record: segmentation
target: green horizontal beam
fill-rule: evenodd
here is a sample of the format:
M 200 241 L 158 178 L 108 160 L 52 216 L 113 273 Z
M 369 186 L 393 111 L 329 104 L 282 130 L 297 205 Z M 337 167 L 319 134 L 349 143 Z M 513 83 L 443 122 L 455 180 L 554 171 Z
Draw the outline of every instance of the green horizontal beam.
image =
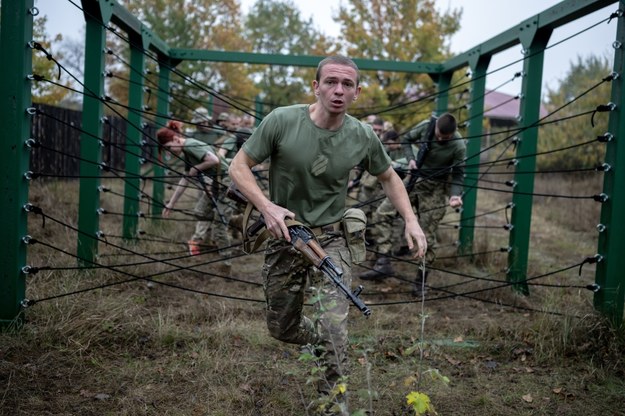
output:
M 210 50 L 188 49 L 175 49 L 171 48 L 169 57 L 175 60 L 188 60 L 222 62 L 277 65 L 305 67 L 316 67 L 325 56 L 268 54 L 227 51 Z M 411 73 L 439 73 L 442 65 L 435 63 L 426 63 L 399 61 L 385 61 L 355 58 L 354 61 L 360 70 L 374 70 L 389 71 Z
M 104 22 L 110 21 L 116 25 L 130 36 L 139 35 L 147 43 L 143 46 L 160 54 L 168 55 L 169 51 L 169 46 L 146 26 L 141 21 L 122 5 L 115 0 L 97 1 L 99 0 L 82 0 L 82 4 L 85 14 Z

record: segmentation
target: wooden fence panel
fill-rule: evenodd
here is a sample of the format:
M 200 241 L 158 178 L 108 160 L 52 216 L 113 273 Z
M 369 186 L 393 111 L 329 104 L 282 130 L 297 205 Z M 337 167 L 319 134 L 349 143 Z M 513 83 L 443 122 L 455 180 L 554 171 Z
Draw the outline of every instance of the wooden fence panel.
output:
M 34 147 L 31 153 L 30 170 L 36 174 L 40 174 L 45 178 L 78 178 L 80 174 L 80 148 L 82 115 L 81 111 L 73 110 L 41 104 L 35 104 L 40 112 L 32 118 L 31 137 L 39 143 L 41 147 Z M 127 125 L 127 121 L 120 117 L 108 116 L 108 121 L 103 126 L 101 139 L 104 146 L 102 150 L 102 161 L 112 168 L 120 170 L 118 176 L 124 176 L 123 172 L 125 160 Z M 150 151 L 153 147 L 153 140 L 146 137 L 147 145 L 140 148 L 133 146 L 128 149 L 132 152 L 140 152 L 144 158 L 149 158 Z M 148 125 L 144 130 L 144 134 L 154 138 L 156 128 L 152 125 Z M 100 140 L 97 138 L 87 138 L 91 140 Z

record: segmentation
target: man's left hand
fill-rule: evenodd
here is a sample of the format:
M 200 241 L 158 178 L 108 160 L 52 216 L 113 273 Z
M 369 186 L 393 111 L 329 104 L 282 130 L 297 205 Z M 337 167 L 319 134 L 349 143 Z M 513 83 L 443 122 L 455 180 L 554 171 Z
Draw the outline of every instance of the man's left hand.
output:
M 420 258 L 424 257 L 427 250 L 427 241 L 424 233 L 421 228 L 419 224 L 415 217 L 414 221 L 407 221 L 405 225 L 405 238 L 407 242 L 409 250 L 413 251 L 413 258 Z

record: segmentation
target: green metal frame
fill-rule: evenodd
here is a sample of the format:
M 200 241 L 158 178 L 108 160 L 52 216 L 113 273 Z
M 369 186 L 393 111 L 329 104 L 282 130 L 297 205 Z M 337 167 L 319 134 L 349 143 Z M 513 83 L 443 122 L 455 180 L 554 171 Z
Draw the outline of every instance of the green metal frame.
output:
M 129 111 L 128 149 L 125 156 L 127 180 L 125 186 L 123 237 L 129 239 L 136 236 L 139 210 L 140 184 L 137 176 L 140 172 L 140 152 L 143 99 L 143 73 L 145 62 L 145 51 L 149 48 L 165 56 L 169 56 L 169 48 L 161 39 L 150 31 L 135 17 L 113 0 L 102 2 L 95 0 L 81 0 L 87 27 L 85 49 L 85 96 L 83 104 L 83 134 L 81 138 L 81 174 L 79 218 L 78 225 L 79 230 L 77 256 L 86 265 L 93 264 L 98 252 L 98 237 L 100 236 L 98 212 L 100 203 L 100 175 L 102 168 L 100 143 L 96 138 L 102 138 L 103 103 L 101 99 L 104 95 L 104 76 L 106 25 L 110 22 L 114 23 L 128 34 L 131 44 L 131 76 L 129 82 L 129 107 L 133 109 Z M 157 186 L 154 192 L 161 202 L 164 191 Z M 86 161 L 96 161 L 95 165 Z M 155 174 L 159 174 L 159 170 L 155 169 Z
M 103 126 L 103 111 L 101 99 L 104 95 L 104 83 L 103 76 L 105 60 L 105 29 L 102 25 L 109 22 L 112 12 L 112 6 L 105 3 L 94 3 L 87 1 L 83 1 L 83 7 L 85 11 L 86 31 L 83 110 L 82 114 L 83 132 L 81 136 L 80 188 L 78 222 L 77 256 L 83 265 L 89 266 L 94 263 L 98 248 L 99 226 L 98 210 L 100 206 L 100 171 L 103 167 L 102 162 L 101 142 Z
M 453 71 L 448 71 L 438 74 L 429 74 L 435 82 L 437 84 L 437 88 L 439 92 L 436 99 L 436 113 L 440 115 L 448 110 L 449 94 L 448 92 L 450 87 L 453 75 Z
M 475 216 L 477 204 L 479 165 L 481 150 L 481 140 L 469 139 L 467 146 L 467 154 L 471 155 L 467 160 L 467 167 L 465 171 L 465 191 L 463 197 L 463 206 L 460 222 L 459 243 L 459 254 L 469 254 L 473 252 Z M 479 138 L 483 132 L 483 114 L 486 86 L 486 75 L 491 56 L 487 55 L 481 56 L 477 53 L 473 53 L 469 63 L 472 71 L 471 92 L 471 102 L 469 110 L 469 123 L 467 131 L 468 137 Z
M 519 170 L 527 172 L 535 172 L 538 135 L 538 123 L 540 115 L 542 77 L 544 58 L 544 51 L 552 31 L 549 27 L 538 30 L 537 24 L 532 24 L 532 35 L 524 37 L 525 53 L 529 55 L 524 61 L 520 118 L 520 127 L 525 129 L 521 131 L 517 145 L 516 157 L 519 162 L 516 166 L 517 171 L 512 187 L 514 192 L 511 219 L 512 228 L 510 232 L 509 245 L 511 249 L 508 256 L 508 281 L 517 282 L 514 287 L 522 293 L 529 294 L 529 289 L 526 283 L 530 236 L 534 183 L 534 174 L 518 174 Z
M 619 326 L 623 324 L 624 301 L 625 295 L 625 244 L 624 239 L 625 231 L 625 170 L 625 18 L 621 16 L 618 20 L 613 71 L 619 77 L 612 81 L 612 91 L 611 102 L 616 104 L 616 109 L 609 114 L 608 133 L 612 134 L 614 139 L 606 143 L 606 153 L 605 162 L 612 167 L 605 173 L 603 192 L 609 198 L 602 204 L 601 221 L 598 227 L 599 232 L 598 253 L 600 260 L 597 264 L 596 277 L 598 288 L 594 298 L 594 307 L 609 318 L 614 326 Z M 620 10 L 625 12 L 625 0 L 620 0 Z
M 82 0 L 87 26 L 85 68 L 85 96 L 83 106 L 83 128 L 81 157 L 93 163 L 81 162 L 81 176 L 91 178 L 81 180 L 80 198 L 78 256 L 86 262 L 92 261 L 97 253 L 97 245 L 99 194 L 100 146 L 103 86 L 104 24 L 113 21 L 145 48 L 157 51 L 160 67 L 157 111 L 160 124 L 167 120 L 169 79 L 171 68 L 182 60 L 194 60 L 315 67 L 323 56 L 291 56 L 203 50 L 171 49 L 116 1 Z M 517 157 L 528 156 L 534 152 L 538 135 L 535 124 L 538 120 L 544 49 L 552 30 L 616 2 L 625 11 L 625 0 L 565 0 L 462 54 L 456 56 L 441 64 L 354 59 L 360 69 L 429 74 L 436 83 L 440 93 L 436 107 L 438 114 L 448 110 L 448 91 L 454 72 L 469 66 L 473 72 L 469 136 L 479 136 L 482 132 L 482 113 L 486 73 L 491 56 L 521 43 L 529 55 L 524 63 L 521 109 L 521 125 L 528 128 L 521 133 L 517 149 Z M 27 186 L 22 176 L 29 157 L 21 144 L 27 135 L 28 121 L 22 111 L 30 96 L 29 84 L 24 82 L 24 74 L 31 63 L 22 47 L 32 32 L 32 19 L 26 15 L 25 6 L 32 6 L 32 0 L 21 1 L 2 0 L 2 51 L 18 65 L 4 66 L 1 90 L 5 97 L 18 97 L 18 104 L 2 112 L 12 133 L 5 142 L 13 159 L 1 165 L 3 186 L 9 195 L 17 195 L 18 199 L 1 205 L 9 214 L 3 218 L 9 237 L 4 242 L 10 246 L 0 254 L 9 266 L 8 271 L 2 271 L 2 295 L 12 309 L 2 310 L 1 320 L 18 316 L 18 303 L 24 293 L 21 270 L 25 257 L 23 245 L 19 241 L 25 229 L 22 206 L 27 197 Z M 623 46 L 616 49 L 614 70 L 621 76 L 613 82 L 612 101 L 618 105 L 610 115 L 609 127 L 615 139 L 606 144 L 606 160 L 612 167 L 605 175 L 604 192 L 609 198 L 602 206 L 601 221 L 603 225 L 598 248 L 597 284 L 600 288 L 595 296 L 595 307 L 616 323 L 622 322 L 625 279 L 619 271 L 624 269 L 623 240 L 625 229 L 621 213 L 625 211 L 625 196 L 617 194 L 616 189 L 625 189 L 624 171 L 618 168 L 625 163 L 625 146 L 618 146 L 619 138 L 625 137 L 625 117 L 620 113 L 623 106 Z M 533 185 L 534 178 L 529 175 L 516 175 L 510 238 L 509 278 L 518 290 L 528 294 L 526 282 Z M 466 195 L 461 218 L 461 251 L 470 252 L 473 240 L 472 223 L 476 207 L 476 191 Z M 131 106 L 136 109 L 142 108 L 142 90 L 131 88 Z M 477 140 L 468 145 L 468 160 L 479 157 L 480 147 Z M 131 54 L 132 70 L 144 67 L 137 47 Z M 534 157 L 523 157 L 518 166 L 530 172 L 535 165 Z M 160 180 L 153 188 L 155 204 L 162 204 L 163 189 Z M 475 185 L 476 172 L 468 168 L 465 183 L 468 189 Z M 124 226 L 124 236 L 132 236 L 136 230 L 136 223 L 129 220 Z M 140 111 L 132 110 L 130 114 L 131 123 L 141 126 Z M 623 17 L 619 17 L 618 42 L 624 43 Z M 141 133 L 129 131 L 129 143 L 136 142 Z M 137 169 L 137 162 L 130 157 L 126 170 Z M 136 206 L 130 203 L 124 207 L 127 213 L 136 213 Z M 136 197 L 134 186 L 128 186 L 127 196 Z M 162 168 L 155 168 L 155 175 L 162 176 Z
M 2 0 L 1 4 L 2 10 L 0 24 L 0 53 L 6 64 L 0 66 L 0 121 L 2 126 L 0 140 L 0 153 L 3 159 L 0 163 L 1 196 L 0 201 L 0 228 L 3 234 L 0 243 L 0 327 L 4 328 L 21 326 L 23 319 L 21 303 L 25 296 L 26 281 L 22 269 L 25 265 L 27 251 L 23 239 L 27 232 L 27 213 L 23 208 L 28 201 L 29 182 L 25 176 L 29 166 L 29 151 L 25 145 L 30 133 L 30 116 L 26 111 L 31 105 L 31 83 L 26 76 L 32 72 L 32 53 L 27 44 L 33 37 L 33 20 L 28 11 L 34 8 L 33 0 L 20 1 Z
M 140 165 L 141 145 L 143 132 L 142 128 L 144 99 L 144 84 L 145 50 L 150 44 L 146 45 L 147 38 L 140 34 L 134 34 L 129 37 L 130 43 L 130 54 L 129 103 L 128 125 L 125 160 L 125 189 L 123 231 L 123 237 L 128 240 L 136 237 L 139 217 L 139 202 L 141 198 L 140 188 L 141 184 L 139 179 L 141 164 Z
M 317 67 L 318 63 L 326 56 L 264 54 L 227 51 L 184 49 L 171 49 L 170 54 L 171 59 L 238 63 L 261 64 L 306 67 Z M 374 70 L 413 73 L 428 73 L 437 74 L 441 69 L 441 64 L 433 63 L 408 62 L 396 61 L 386 61 L 355 58 L 354 61 L 360 70 Z

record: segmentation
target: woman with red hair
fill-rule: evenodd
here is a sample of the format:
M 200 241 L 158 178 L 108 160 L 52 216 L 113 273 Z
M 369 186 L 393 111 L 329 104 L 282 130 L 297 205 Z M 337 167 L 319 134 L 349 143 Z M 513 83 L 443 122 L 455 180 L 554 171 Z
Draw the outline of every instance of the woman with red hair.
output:
M 160 148 L 159 151 L 165 150 L 183 161 L 185 173 L 181 177 L 171 197 L 165 206 L 162 215 L 167 219 L 176 203 L 188 187 L 190 180 L 195 178 L 199 184 L 199 197 L 194 210 L 195 215 L 202 219 L 196 225 L 195 233 L 189 242 L 189 251 L 192 256 L 200 254 L 200 247 L 205 233 L 201 232 L 206 222 L 214 218 L 217 210 L 219 215 L 214 222 L 213 232 L 215 241 L 219 241 L 226 249 L 220 250 L 220 254 L 226 257 L 230 257 L 230 248 L 231 243 L 227 227 L 231 213 L 231 208 L 224 200 L 226 192 L 220 192 L 220 188 L 225 189 L 228 185 L 222 175 L 227 172 L 228 166 L 224 158 L 219 158 L 211 146 L 191 138 L 187 138 L 183 135 L 182 122 L 175 120 L 170 120 L 165 127 L 158 130 L 156 134 Z M 231 264 L 227 259 L 225 264 L 228 268 Z M 217 206 L 211 201 L 211 197 L 215 200 Z

